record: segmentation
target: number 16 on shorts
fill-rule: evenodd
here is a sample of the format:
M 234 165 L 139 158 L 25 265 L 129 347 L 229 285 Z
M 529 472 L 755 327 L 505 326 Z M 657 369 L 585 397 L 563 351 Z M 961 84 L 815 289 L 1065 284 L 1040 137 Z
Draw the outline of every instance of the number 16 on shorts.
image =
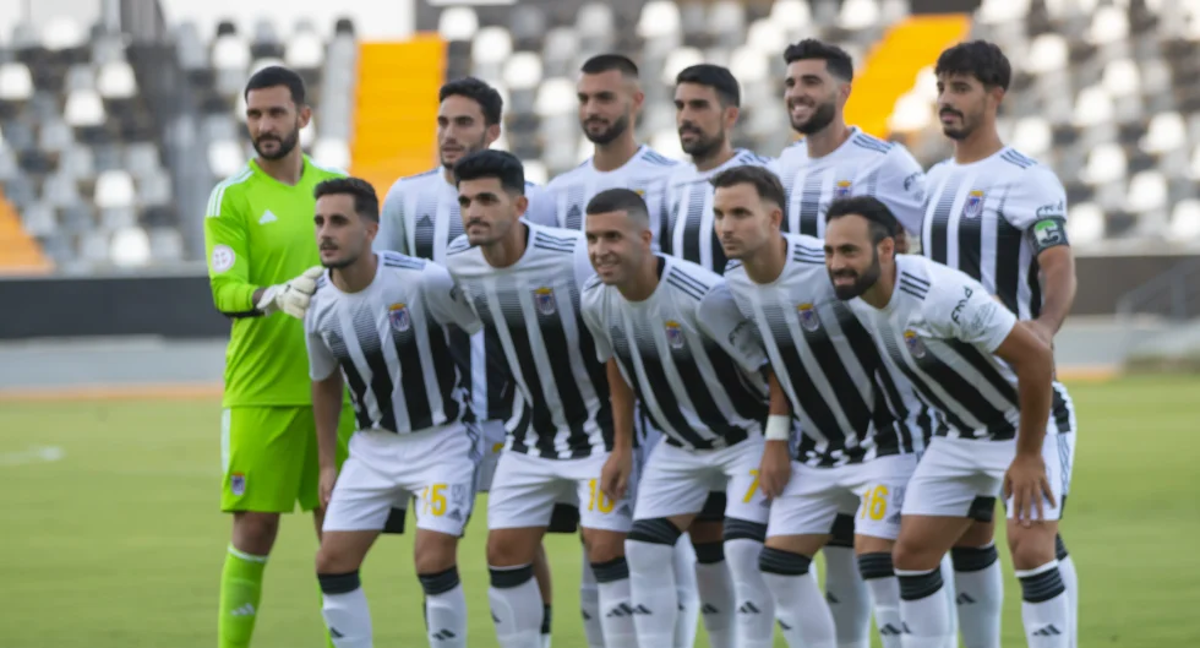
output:
M 905 491 L 905 486 L 881 483 L 868 483 L 860 492 L 860 502 L 855 521 L 856 534 L 890 539 L 894 539 L 898 536 Z

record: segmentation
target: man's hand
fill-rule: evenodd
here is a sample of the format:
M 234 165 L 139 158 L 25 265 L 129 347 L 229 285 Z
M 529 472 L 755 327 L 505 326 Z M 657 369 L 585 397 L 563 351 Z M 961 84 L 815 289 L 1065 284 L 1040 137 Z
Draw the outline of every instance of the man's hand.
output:
M 789 454 L 788 442 L 780 440 L 766 441 L 759 469 L 759 485 L 765 496 L 769 499 L 779 497 L 790 480 L 791 474 L 791 458 Z
M 1006 499 L 1012 497 L 1015 520 L 1024 527 L 1029 528 L 1034 520 L 1032 513 L 1036 510 L 1038 520 L 1044 519 L 1044 501 L 1048 501 L 1051 507 L 1058 507 L 1048 482 L 1044 460 L 1040 454 L 1018 454 L 1011 464 L 1005 475 L 1004 482 L 1004 492 Z
M 627 448 L 617 448 L 611 452 L 602 470 L 600 483 L 603 494 L 615 503 L 625 497 L 630 476 L 632 472 L 632 451 Z
M 319 500 L 321 509 L 327 509 L 331 498 L 332 492 L 338 476 L 338 469 L 334 466 L 326 466 L 320 468 L 319 475 Z
M 307 270 L 299 276 L 283 284 L 267 287 L 255 307 L 266 315 L 278 310 L 298 319 L 303 319 L 313 294 L 316 288 L 316 281 L 324 271 L 324 267 L 316 266 Z

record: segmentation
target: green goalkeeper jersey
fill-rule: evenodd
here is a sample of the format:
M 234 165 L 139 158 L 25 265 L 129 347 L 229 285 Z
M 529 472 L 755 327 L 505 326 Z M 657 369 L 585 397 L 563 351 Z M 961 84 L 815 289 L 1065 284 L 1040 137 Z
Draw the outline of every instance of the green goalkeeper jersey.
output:
M 302 321 L 279 312 L 263 317 L 256 310 L 251 297 L 257 289 L 289 281 L 320 262 L 313 223 L 315 208 L 314 187 L 321 181 L 346 175 L 342 172 L 317 166 L 305 155 L 302 177 L 296 185 L 286 185 L 266 174 L 253 159 L 239 172 L 216 185 L 210 195 L 204 222 L 206 253 L 215 308 L 233 319 L 231 335 L 226 354 L 223 407 L 248 406 L 311 406 L 311 386 Z

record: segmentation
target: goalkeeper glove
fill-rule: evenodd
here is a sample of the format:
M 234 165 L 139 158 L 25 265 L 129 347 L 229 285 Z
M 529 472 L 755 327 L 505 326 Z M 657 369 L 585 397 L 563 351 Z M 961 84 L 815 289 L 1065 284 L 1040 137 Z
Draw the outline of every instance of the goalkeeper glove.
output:
M 265 289 L 256 306 L 264 315 L 268 315 L 277 310 L 299 319 L 303 319 L 306 311 L 316 287 L 316 281 L 324 271 L 324 267 L 316 266 L 307 270 L 299 276 L 283 284 L 271 286 Z

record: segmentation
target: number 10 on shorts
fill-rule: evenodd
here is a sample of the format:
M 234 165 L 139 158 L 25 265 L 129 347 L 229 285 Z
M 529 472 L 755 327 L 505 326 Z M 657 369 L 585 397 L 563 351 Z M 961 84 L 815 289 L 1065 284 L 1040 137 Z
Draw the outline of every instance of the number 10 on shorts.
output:
M 615 501 L 609 498 L 603 493 L 603 489 L 599 486 L 598 479 L 590 479 L 589 484 L 590 496 L 587 511 L 598 510 L 601 514 L 606 514 L 611 512 L 615 506 Z

